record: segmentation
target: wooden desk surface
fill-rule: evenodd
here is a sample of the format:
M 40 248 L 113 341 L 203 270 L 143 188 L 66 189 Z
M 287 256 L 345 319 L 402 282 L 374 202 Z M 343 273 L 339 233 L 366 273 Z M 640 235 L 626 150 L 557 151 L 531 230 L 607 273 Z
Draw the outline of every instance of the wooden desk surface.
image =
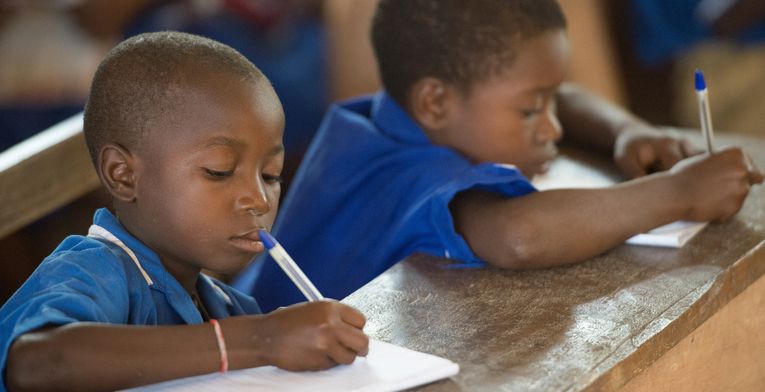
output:
M 618 388 L 650 365 L 765 273 L 765 188 L 756 186 L 738 216 L 723 224 L 709 226 L 680 250 L 630 246 L 623 245 L 581 264 L 544 270 L 515 272 L 492 268 L 470 269 L 450 269 L 447 261 L 420 255 L 409 257 L 343 301 L 361 310 L 369 318 L 365 331 L 374 338 L 445 357 L 459 363 L 461 370 L 457 377 L 423 387 L 424 391 L 570 390 Z M 760 168 L 765 168 L 765 138 L 719 135 L 719 143 L 745 146 Z

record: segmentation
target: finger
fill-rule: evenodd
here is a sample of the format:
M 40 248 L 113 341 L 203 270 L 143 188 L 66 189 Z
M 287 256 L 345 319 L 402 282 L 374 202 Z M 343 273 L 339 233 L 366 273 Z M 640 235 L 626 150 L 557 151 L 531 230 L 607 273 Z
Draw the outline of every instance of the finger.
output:
M 748 177 L 749 184 L 753 185 L 758 184 L 762 184 L 765 179 L 765 175 L 761 172 L 760 171 L 755 169 L 754 171 L 750 171 Z
M 350 326 L 344 326 L 338 330 L 337 337 L 339 342 L 344 346 L 355 353 L 357 355 L 362 356 L 366 356 L 368 352 L 369 341 L 369 337 L 360 330 Z
M 638 149 L 638 162 L 644 169 L 649 167 L 656 162 L 658 158 L 654 149 L 650 144 L 646 143 L 640 145 Z
M 622 173 L 628 178 L 635 178 L 644 176 L 648 174 L 648 170 L 656 159 L 652 148 L 646 144 L 638 145 L 635 152 L 627 155 L 625 159 L 621 162 Z
M 336 366 L 339 364 L 335 360 L 328 355 L 320 360 L 315 361 L 309 366 L 304 370 L 309 370 L 314 371 L 323 370 L 331 368 Z
M 349 306 L 341 304 L 340 315 L 341 319 L 346 323 L 356 327 L 362 329 L 366 323 L 366 319 L 364 315 L 359 311 Z
M 746 158 L 748 174 L 748 180 L 750 185 L 759 184 L 763 182 L 764 178 L 763 174 L 756 166 L 752 160 L 750 156 L 747 155 Z
M 647 173 L 645 169 L 639 164 L 637 160 L 631 159 L 627 160 L 620 161 L 619 167 L 621 171 L 625 178 L 630 179 L 645 176 Z
M 670 143 L 663 146 L 660 152 L 659 157 L 660 166 L 661 170 L 668 170 L 684 157 L 679 144 L 675 143 Z
M 354 361 L 357 356 L 356 352 L 353 351 L 343 345 L 338 343 L 329 348 L 327 356 L 333 361 L 338 364 L 350 364 Z

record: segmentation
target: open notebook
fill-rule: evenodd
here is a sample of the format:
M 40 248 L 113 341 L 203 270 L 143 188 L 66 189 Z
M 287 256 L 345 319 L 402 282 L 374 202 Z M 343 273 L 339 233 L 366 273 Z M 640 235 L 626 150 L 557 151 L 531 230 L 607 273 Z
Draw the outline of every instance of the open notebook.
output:
M 347 391 L 370 392 L 395 391 L 414 387 L 456 375 L 459 370 L 458 364 L 437 356 L 423 353 L 380 341 L 370 340 L 369 355 L 365 358 L 357 358 L 352 365 L 341 365 L 328 370 L 313 372 L 290 372 L 270 366 L 231 371 L 224 374 L 217 373 L 175 380 L 133 389 L 130 391 L 219 391 Z
M 540 190 L 567 188 L 585 188 L 606 187 L 614 184 L 614 180 L 605 175 L 597 173 L 568 158 L 561 156 L 553 162 L 550 170 L 547 174 L 536 176 L 532 182 Z M 680 248 L 707 225 L 707 222 L 678 221 L 656 228 L 648 232 L 637 235 L 627 240 L 627 244 L 635 245 Z

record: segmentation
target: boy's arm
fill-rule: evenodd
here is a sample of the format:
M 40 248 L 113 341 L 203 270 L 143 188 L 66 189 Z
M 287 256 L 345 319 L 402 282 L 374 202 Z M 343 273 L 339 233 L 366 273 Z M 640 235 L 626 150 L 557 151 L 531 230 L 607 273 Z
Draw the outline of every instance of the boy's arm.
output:
M 112 390 L 132 387 L 177 378 L 215 372 L 220 369 L 220 355 L 213 327 L 209 324 L 173 326 L 132 326 L 86 323 L 76 323 L 60 327 L 51 327 L 22 335 L 13 344 L 8 355 L 5 378 L 9 391 L 46 390 Z M 272 365 L 291 370 L 315 370 L 327 368 L 342 363 L 351 363 L 357 355 L 367 355 L 368 339 L 362 331 L 365 320 L 360 312 L 337 302 L 321 301 L 284 308 L 266 315 L 232 317 L 219 321 L 227 347 L 230 369 Z
M 621 243 L 629 237 L 667 223 L 681 219 L 701 221 L 727 219 L 739 210 L 748 192 L 750 184 L 762 182 L 762 174 L 751 168 L 747 158 L 740 149 L 725 149 L 711 156 L 696 156 L 683 161 L 671 170 L 623 183 L 613 187 L 601 189 L 568 189 L 545 191 L 509 199 L 494 193 L 472 190 L 458 194 L 451 206 L 457 231 L 463 236 L 477 256 L 490 264 L 505 268 L 520 269 L 554 266 L 582 261 L 597 255 Z
M 612 156 L 619 170 L 628 178 L 640 177 L 654 171 L 667 170 L 680 160 L 701 152 L 687 140 L 674 137 L 654 127 L 624 110 L 572 84 L 564 84 L 559 90 L 557 100 L 559 117 L 564 130 L 564 141 L 591 148 L 607 156 Z

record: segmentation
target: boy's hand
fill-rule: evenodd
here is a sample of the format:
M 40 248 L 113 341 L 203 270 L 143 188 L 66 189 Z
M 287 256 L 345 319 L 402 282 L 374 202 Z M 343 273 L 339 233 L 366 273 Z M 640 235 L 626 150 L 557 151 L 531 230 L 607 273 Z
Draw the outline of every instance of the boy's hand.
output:
M 693 146 L 689 140 L 672 136 L 640 122 L 634 122 L 625 126 L 616 139 L 614 150 L 614 160 L 617 167 L 624 176 L 628 179 L 644 176 L 653 172 L 667 170 L 671 168 L 682 159 L 701 153 L 702 151 Z
M 265 315 L 263 320 L 265 336 L 255 336 L 254 339 L 263 340 L 269 347 L 269 363 L 284 369 L 294 371 L 326 369 L 341 364 L 351 364 L 357 356 L 367 356 L 369 339 L 362 331 L 366 321 L 364 316 L 359 311 L 338 302 L 318 301 L 282 308 Z
M 670 171 L 681 199 L 686 201 L 690 206 L 686 219 L 696 221 L 723 221 L 735 215 L 740 209 L 749 191 L 751 185 L 763 183 L 763 174 L 752 163 L 746 154 L 739 148 L 726 148 L 709 155 L 700 155 L 683 160 L 673 167 Z

